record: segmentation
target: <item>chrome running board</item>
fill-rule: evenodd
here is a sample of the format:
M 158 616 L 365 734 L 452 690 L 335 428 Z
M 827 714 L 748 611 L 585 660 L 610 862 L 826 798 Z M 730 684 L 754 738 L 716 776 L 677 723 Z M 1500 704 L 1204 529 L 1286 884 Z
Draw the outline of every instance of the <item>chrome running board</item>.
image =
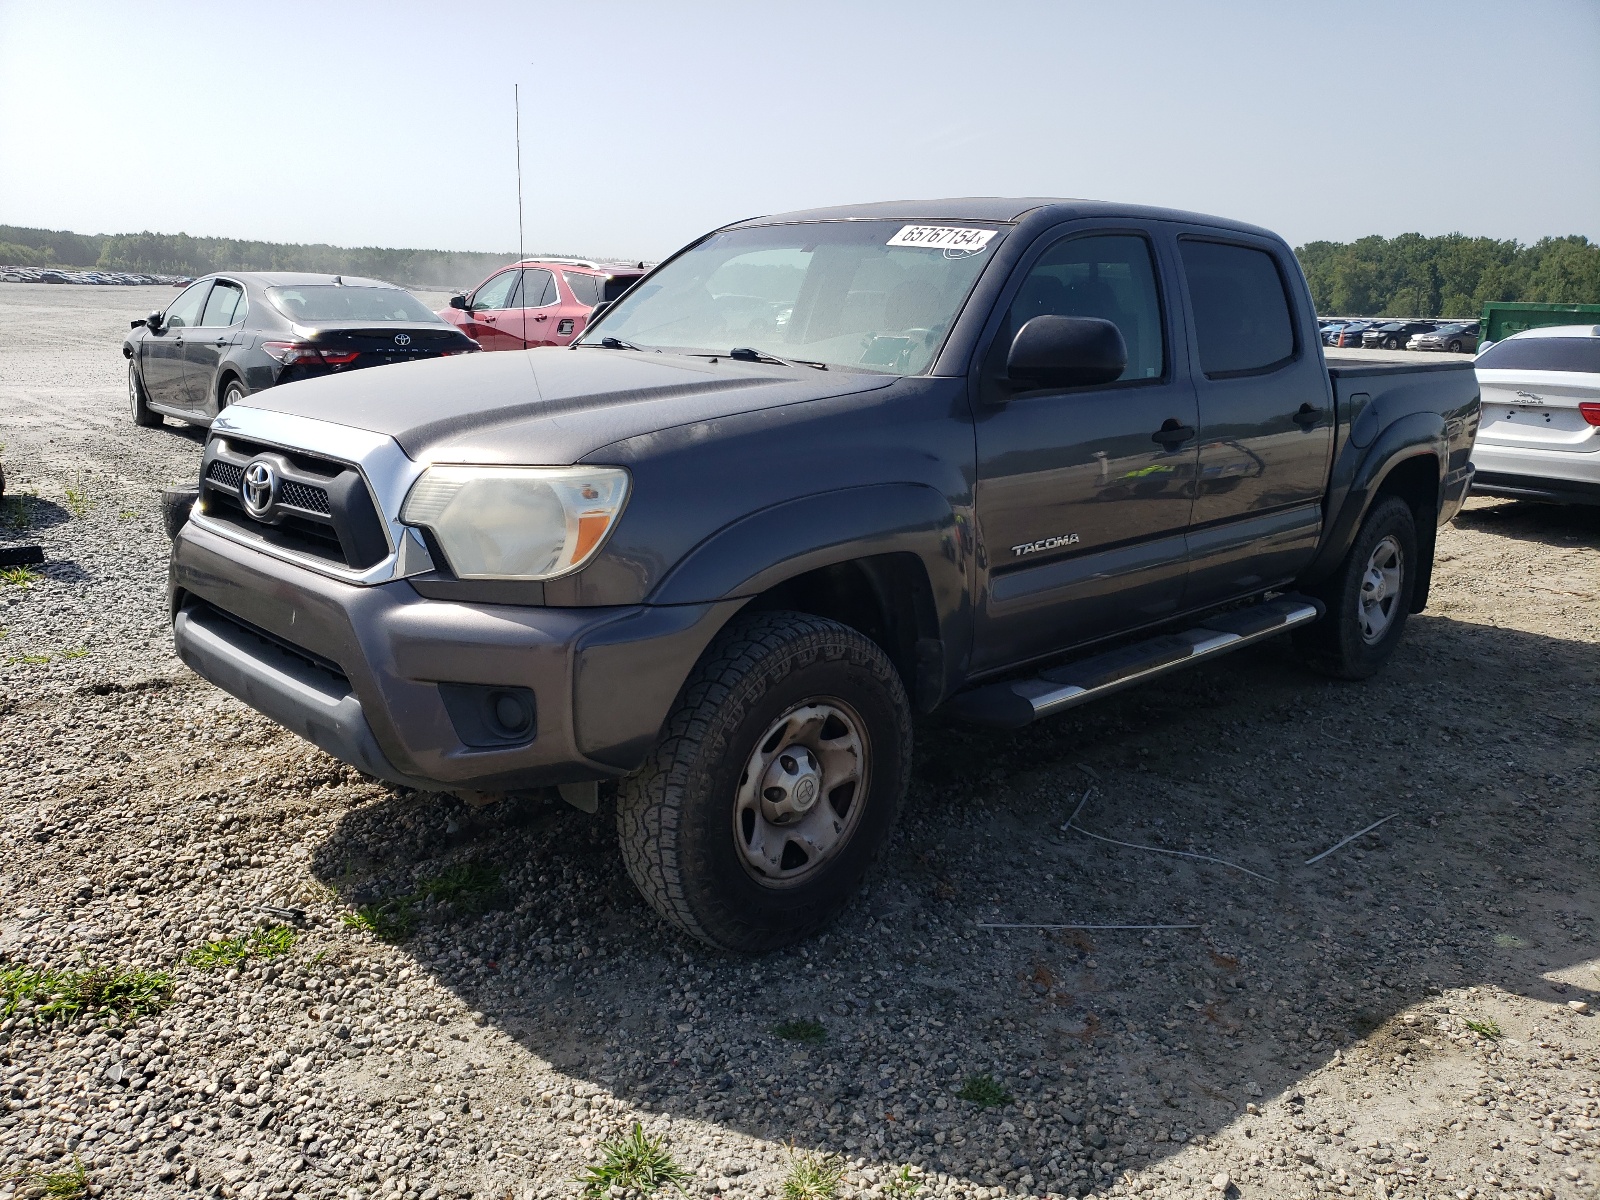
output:
M 946 708 L 952 715 L 977 723 L 1002 728 L 1017 728 L 1147 680 L 1314 622 L 1324 614 L 1321 602 L 1301 595 L 1285 595 L 1262 603 L 1217 614 L 1189 630 L 1163 635 L 1043 671 L 1034 677 L 981 686 L 953 697 Z

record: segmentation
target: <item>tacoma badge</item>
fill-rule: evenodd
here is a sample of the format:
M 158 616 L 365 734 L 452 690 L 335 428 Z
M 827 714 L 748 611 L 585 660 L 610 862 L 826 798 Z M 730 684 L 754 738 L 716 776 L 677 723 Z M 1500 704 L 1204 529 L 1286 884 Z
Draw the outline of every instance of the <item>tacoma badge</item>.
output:
M 1070 533 L 1012 547 L 1014 555 L 1019 557 L 1034 553 L 1050 550 L 1078 543 L 1079 535 L 1075 533 Z

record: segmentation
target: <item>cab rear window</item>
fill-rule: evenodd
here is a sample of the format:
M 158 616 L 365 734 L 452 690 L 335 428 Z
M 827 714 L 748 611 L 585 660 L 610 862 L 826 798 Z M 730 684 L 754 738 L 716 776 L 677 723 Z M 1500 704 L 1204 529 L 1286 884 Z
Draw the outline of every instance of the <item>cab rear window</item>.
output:
M 1478 356 L 1475 365 L 1483 369 L 1515 369 L 1586 373 L 1600 373 L 1600 337 L 1546 337 L 1515 339 L 1499 342 Z

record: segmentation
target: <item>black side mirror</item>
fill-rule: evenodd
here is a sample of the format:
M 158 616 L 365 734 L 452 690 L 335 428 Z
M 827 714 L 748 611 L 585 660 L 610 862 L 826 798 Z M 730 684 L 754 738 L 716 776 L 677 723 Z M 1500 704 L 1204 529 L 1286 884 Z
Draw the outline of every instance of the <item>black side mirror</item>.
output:
M 612 301 L 603 301 L 591 309 L 587 321 L 586 328 L 592 327 L 597 320 L 616 302 Z
M 159 311 L 151 313 L 143 322 L 150 331 L 157 333 L 161 332 L 163 323 L 163 314 Z
M 456 294 L 449 298 L 448 304 L 450 308 L 460 310 L 465 310 L 469 307 L 465 295 L 461 294 Z
M 130 320 L 130 328 L 136 329 L 147 325 L 147 318 L 136 319 Z
M 1008 356 L 1006 370 L 1010 386 L 1015 390 L 1086 387 L 1110 383 L 1118 379 L 1127 368 L 1128 354 L 1123 336 L 1115 323 L 1099 318 L 1040 315 L 1029 320 L 1016 332 Z

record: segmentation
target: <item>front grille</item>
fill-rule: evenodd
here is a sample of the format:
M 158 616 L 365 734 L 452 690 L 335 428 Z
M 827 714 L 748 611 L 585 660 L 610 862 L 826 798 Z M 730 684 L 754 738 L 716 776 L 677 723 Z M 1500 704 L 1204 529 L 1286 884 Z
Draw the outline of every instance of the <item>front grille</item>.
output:
M 207 442 L 202 473 L 202 510 L 207 517 L 271 548 L 304 555 L 333 566 L 362 571 L 380 563 L 390 552 L 386 531 L 361 474 L 354 467 L 299 450 L 290 450 L 220 435 Z M 270 464 L 278 477 L 277 493 L 269 511 L 260 518 L 245 510 L 242 488 L 246 466 L 258 458 Z
M 237 492 L 241 488 L 243 477 L 243 468 L 231 462 L 218 459 L 210 463 L 207 472 L 207 478 L 223 487 Z
M 307 485 L 291 480 L 284 480 L 279 488 L 279 501 L 285 505 L 331 517 L 331 509 L 327 489 Z

